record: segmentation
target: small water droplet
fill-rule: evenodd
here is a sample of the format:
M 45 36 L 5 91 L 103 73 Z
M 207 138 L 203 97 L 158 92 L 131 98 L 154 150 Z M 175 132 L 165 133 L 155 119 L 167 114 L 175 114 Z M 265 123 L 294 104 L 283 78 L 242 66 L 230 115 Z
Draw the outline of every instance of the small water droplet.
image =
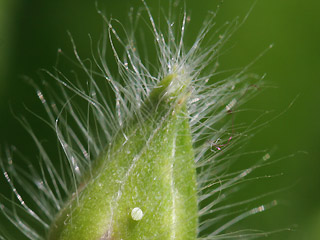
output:
M 263 156 L 263 160 L 265 161 L 269 159 L 270 159 L 270 154 L 268 153 Z

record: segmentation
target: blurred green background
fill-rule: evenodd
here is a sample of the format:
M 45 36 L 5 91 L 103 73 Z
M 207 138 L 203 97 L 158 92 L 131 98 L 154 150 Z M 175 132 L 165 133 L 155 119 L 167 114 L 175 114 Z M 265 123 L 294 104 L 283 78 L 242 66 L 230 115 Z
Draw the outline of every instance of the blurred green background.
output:
M 253 8 L 247 20 L 232 37 L 221 60 L 222 69 L 226 69 L 245 66 L 252 61 L 271 44 L 275 44 L 273 48 L 269 51 L 249 69 L 249 72 L 262 74 L 267 72 L 266 83 L 274 87 L 263 91 L 246 106 L 256 109 L 273 110 L 274 114 L 270 117 L 283 113 L 264 128 L 250 141 L 248 148 L 252 150 L 277 147 L 274 158 L 288 157 L 269 167 L 263 174 L 283 173 L 284 175 L 263 183 L 247 190 L 253 192 L 258 191 L 254 187 L 264 188 L 268 191 L 283 188 L 288 188 L 275 195 L 275 199 L 281 199 L 282 205 L 261 215 L 248 218 L 244 227 L 272 230 L 291 228 L 295 229 L 272 235 L 267 239 L 320 239 L 320 160 L 320 77 L 320 2 L 313 0 L 300 1 L 296 0 L 230 0 L 220 1 L 210 0 L 186 1 L 187 10 L 191 15 L 191 24 L 188 30 L 197 32 L 203 18 L 209 10 L 215 10 L 217 5 L 221 5 L 216 21 L 221 24 L 238 16 L 243 19 L 253 5 Z M 36 161 L 35 155 L 37 151 L 29 136 L 14 116 L 24 116 L 36 127 L 35 132 L 45 142 L 55 141 L 53 134 L 48 132 L 47 127 L 29 113 L 27 109 L 41 114 L 42 110 L 33 88 L 23 80 L 23 76 L 32 77 L 36 82 L 41 80 L 36 72 L 41 68 L 51 70 L 56 61 L 58 47 L 68 55 L 72 55 L 70 40 L 66 31 L 70 31 L 82 56 L 90 56 L 88 32 L 95 41 L 101 37 L 102 23 L 101 17 L 97 14 L 94 1 L 58 0 L 54 1 L 26 0 L 0 0 L 0 146 L 7 144 L 14 145 L 30 159 Z M 128 8 L 141 6 L 141 2 L 137 0 L 99 1 L 98 5 L 106 14 L 126 23 Z M 157 12 L 161 4 L 167 5 L 167 1 L 146 1 L 151 9 Z M 1 178 L 1 193 L 9 190 Z

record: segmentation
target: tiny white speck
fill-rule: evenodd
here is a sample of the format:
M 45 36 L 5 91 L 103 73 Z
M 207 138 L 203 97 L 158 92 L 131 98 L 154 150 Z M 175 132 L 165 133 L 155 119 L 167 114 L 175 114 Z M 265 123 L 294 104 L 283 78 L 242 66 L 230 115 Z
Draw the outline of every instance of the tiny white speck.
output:
M 133 210 L 132 208 L 131 215 L 132 219 L 136 221 L 138 221 L 142 219 L 143 215 L 143 213 L 141 209 L 137 207 L 136 206 Z
M 42 91 L 37 90 L 37 94 L 42 103 L 44 104 L 46 101 L 42 93 L 40 92 Z
M 265 161 L 269 159 L 270 159 L 270 155 L 268 153 L 263 156 L 263 160 Z
M 236 99 L 232 99 L 232 101 L 226 106 L 226 110 L 228 111 L 232 110 L 232 109 L 235 105 L 237 102 L 237 100 Z

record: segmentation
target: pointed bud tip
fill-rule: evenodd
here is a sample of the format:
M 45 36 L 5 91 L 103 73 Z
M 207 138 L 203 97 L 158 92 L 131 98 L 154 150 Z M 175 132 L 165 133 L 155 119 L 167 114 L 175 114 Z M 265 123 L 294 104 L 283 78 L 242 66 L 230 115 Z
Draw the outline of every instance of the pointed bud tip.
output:
M 191 81 L 190 77 L 186 74 L 185 74 L 184 70 L 180 70 L 179 72 L 175 72 L 168 75 L 161 80 L 155 87 L 150 94 L 150 98 L 151 102 L 156 103 L 157 103 L 162 100 L 169 100 L 184 99 L 188 98 L 189 94 L 187 90 L 191 82 Z

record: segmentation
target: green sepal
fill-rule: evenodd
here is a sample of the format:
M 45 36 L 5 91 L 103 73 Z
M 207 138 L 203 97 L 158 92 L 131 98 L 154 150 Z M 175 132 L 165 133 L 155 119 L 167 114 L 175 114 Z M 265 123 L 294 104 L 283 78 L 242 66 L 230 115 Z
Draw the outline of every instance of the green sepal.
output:
M 194 156 L 186 103 L 188 93 L 187 89 L 189 82 L 177 81 L 177 74 L 172 74 L 163 79 L 154 89 L 140 110 L 149 112 L 144 118 L 140 116 L 129 121 L 117 135 L 112 143 L 96 161 L 93 171 L 84 179 L 84 183 L 78 188 L 78 193 L 71 197 L 65 207 L 57 216 L 48 235 L 48 240 L 78 240 L 163 239 L 176 239 L 187 240 L 196 239 L 198 218 L 197 213 L 196 173 L 194 165 Z M 143 215 L 141 220 L 137 221 L 132 218 L 131 211 L 135 208 L 142 209 Z

